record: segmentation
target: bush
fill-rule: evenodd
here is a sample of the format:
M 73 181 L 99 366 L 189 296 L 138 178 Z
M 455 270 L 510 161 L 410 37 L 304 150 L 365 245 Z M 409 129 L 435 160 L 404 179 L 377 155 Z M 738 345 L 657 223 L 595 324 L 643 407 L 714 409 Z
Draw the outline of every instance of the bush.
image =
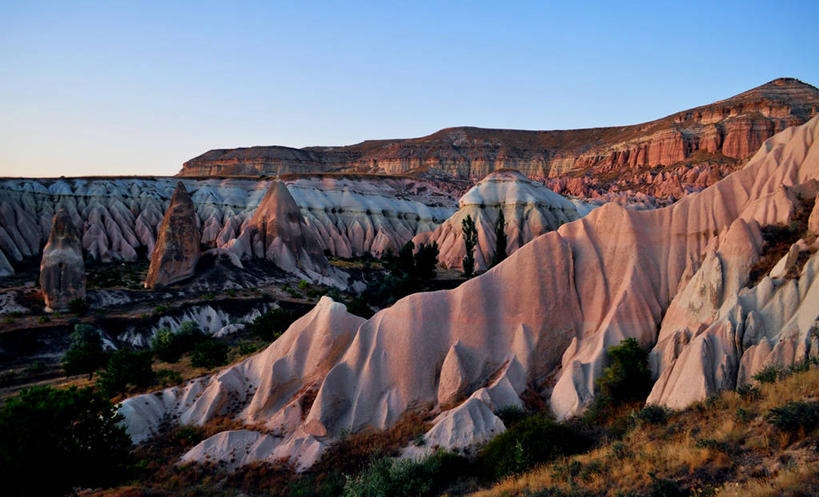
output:
M 527 412 L 521 408 L 513 405 L 509 405 L 497 410 L 495 413 L 501 420 L 504 424 L 504 426 L 508 428 L 527 418 L 528 416 Z
M 121 349 L 112 354 L 104 370 L 100 372 L 97 384 L 104 393 L 110 397 L 126 393 L 131 385 L 140 388 L 145 388 L 151 385 L 155 379 L 151 366 L 151 354 L 148 350 L 139 352 L 129 349 Z
M 771 409 L 766 417 L 767 421 L 783 431 L 794 433 L 804 430 L 804 432 L 809 432 L 819 424 L 819 402 L 790 402 L 778 408 Z
M 64 495 L 76 486 L 89 487 L 110 486 L 122 480 L 129 472 L 131 443 L 113 404 L 92 388 L 59 390 L 51 387 L 39 386 L 22 390 L 19 395 L 8 400 L 0 411 L 0 478 L 3 483 L 3 495 L 10 496 Z
M 537 464 L 545 462 L 560 456 L 581 452 L 589 447 L 589 441 L 573 426 L 561 423 L 543 415 L 537 415 L 521 421 L 490 441 L 479 454 L 479 463 L 485 475 L 492 475 L 498 479 L 507 475 L 522 472 Z
M 776 365 L 770 365 L 765 368 L 753 376 L 753 380 L 754 379 L 761 383 L 773 383 L 779 378 L 781 371 L 780 367 Z
M 381 458 L 375 460 L 355 478 L 348 478 L 343 491 L 344 497 L 419 497 L 437 495 L 461 473 L 460 469 L 465 465 L 465 460 L 460 456 L 442 451 L 438 451 L 419 461 L 403 459 Z
M 79 316 L 84 316 L 89 309 L 89 307 L 85 299 L 76 298 L 68 302 L 68 308 L 69 312 L 73 313 Z
M 603 372 L 596 382 L 598 391 L 586 417 L 588 421 L 595 421 L 606 415 L 611 414 L 611 410 L 625 403 L 643 401 L 649 393 L 652 385 L 650 372 L 648 366 L 648 355 L 634 338 L 626 338 L 616 346 L 609 347 L 608 354 L 611 364 Z
M 649 404 L 636 414 L 636 417 L 642 422 L 650 424 L 665 424 L 668 418 L 669 412 L 667 408 L 654 404 Z
M 761 391 L 759 388 L 749 384 L 745 384 L 737 388 L 736 391 L 740 398 L 746 401 L 755 401 L 760 400 L 762 396 Z
M 155 378 L 157 383 L 164 387 L 167 387 L 177 385 L 183 382 L 182 375 L 178 372 L 173 370 L 167 369 L 159 369 L 155 374 Z
M 368 319 L 374 315 L 374 311 L 370 308 L 366 301 L 363 297 L 358 296 L 353 299 L 346 305 L 347 311 L 355 315 Z
M 75 325 L 74 331 L 70 336 L 72 342 L 67 351 L 63 356 L 63 361 L 62 366 L 67 375 L 83 374 L 88 373 L 90 377 L 94 372 L 105 364 L 108 359 L 108 355 L 103 349 L 101 335 L 96 329 L 89 325 L 83 323 Z
M 296 315 L 291 311 L 281 308 L 277 308 L 268 311 L 255 318 L 248 328 L 252 334 L 266 341 L 274 341 L 283 334 L 296 318 Z
M 205 335 L 201 331 L 197 323 L 190 321 L 186 321 L 181 324 L 179 330 L 175 333 L 165 328 L 158 330 L 152 340 L 151 347 L 152 351 L 159 359 L 170 363 L 174 363 L 178 361 L 184 353 L 192 350 L 200 342 L 206 339 Z
M 191 356 L 191 365 L 195 367 L 202 367 L 210 369 L 227 364 L 227 355 L 229 348 L 226 344 L 216 340 L 210 340 L 201 342 L 196 345 Z

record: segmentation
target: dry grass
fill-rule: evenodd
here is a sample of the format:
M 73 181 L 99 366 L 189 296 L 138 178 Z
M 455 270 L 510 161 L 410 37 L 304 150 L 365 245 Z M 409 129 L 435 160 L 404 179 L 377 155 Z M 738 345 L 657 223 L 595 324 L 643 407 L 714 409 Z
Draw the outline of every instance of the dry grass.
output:
M 692 405 L 688 409 L 672 414 L 665 425 L 638 424 L 619 441 L 610 441 L 587 453 L 544 465 L 522 475 L 506 479 L 488 489 L 472 494 L 478 497 L 510 497 L 549 488 L 568 492 L 581 490 L 602 496 L 614 496 L 632 493 L 642 496 L 655 478 L 670 480 L 689 489 L 691 496 L 719 495 L 749 497 L 781 495 L 819 495 L 819 460 L 817 431 L 796 437 L 785 436 L 767 422 L 765 417 L 769 410 L 792 401 L 803 401 L 815 398 L 819 389 L 819 368 L 795 374 L 774 383 L 760 385 L 762 397 L 757 400 L 744 400 L 734 392 L 725 392 L 720 396 Z

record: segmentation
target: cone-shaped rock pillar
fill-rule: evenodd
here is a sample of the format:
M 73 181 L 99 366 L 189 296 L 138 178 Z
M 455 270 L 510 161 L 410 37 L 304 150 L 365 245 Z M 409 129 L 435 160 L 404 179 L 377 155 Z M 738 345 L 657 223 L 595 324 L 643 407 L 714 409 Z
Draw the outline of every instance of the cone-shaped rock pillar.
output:
M 312 277 L 316 275 L 326 275 L 329 270 L 329 264 L 312 232 L 308 228 L 301 214 L 299 207 L 283 182 L 277 180 L 273 182 L 265 194 L 254 215 L 236 241 L 236 249 L 243 255 L 270 260 L 285 271 L 296 273 L 304 273 Z
M 67 308 L 69 303 L 75 299 L 84 299 L 86 295 L 86 286 L 85 269 L 81 243 L 79 234 L 69 214 L 64 208 L 60 207 L 54 216 L 48 241 L 43 251 L 40 269 L 40 285 L 43 291 L 47 310 L 62 310 Z
M 150 266 L 144 284 L 146 288 L 159 288 L 188 278 L 194 274 L 195 268 L 200 256 L 200 234 L 197 224 L 197 218 L 193 203 L 190 196 L 182 183 L 178 181 L 157 236 L 157 241 L 152 254 Z

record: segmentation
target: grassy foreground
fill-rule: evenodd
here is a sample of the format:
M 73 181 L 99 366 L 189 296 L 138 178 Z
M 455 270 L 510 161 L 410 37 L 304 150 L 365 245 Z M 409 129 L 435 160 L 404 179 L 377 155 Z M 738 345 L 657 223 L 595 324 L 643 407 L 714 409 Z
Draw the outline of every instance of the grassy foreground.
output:
M 525 473 L 509 477 L 487 489 L 471 494 L 476 497 L 539 496 L 693 496 L 759 497 L 819 495 L 819 398 L 819 369 L 814 368 L 790 374 L 776 381 L 730 391 L 651 421 L 634 417 L 633 425 L 619 440 L 612 437 L 589 452 L 547 463 Z

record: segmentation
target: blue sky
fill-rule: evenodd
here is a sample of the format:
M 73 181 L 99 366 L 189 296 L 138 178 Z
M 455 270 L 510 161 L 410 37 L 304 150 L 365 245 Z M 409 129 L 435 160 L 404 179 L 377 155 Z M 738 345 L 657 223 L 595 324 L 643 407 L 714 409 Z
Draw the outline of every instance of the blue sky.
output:
M 212 148 L 276 144 L 292 146 L 352 144 L 367 139 L 423 136 L 444 127 L 463 125 L 527 129 L 554 129 L 631 124 L 655 119 L 677 111 L 728 97 L 781 76 L 792 76 L 819 86 L 819 2 L 478 2 L 53 2 L 0 1 L 0 175 L 41 176 L 104 174 L 175 174 L 186 160 Z

